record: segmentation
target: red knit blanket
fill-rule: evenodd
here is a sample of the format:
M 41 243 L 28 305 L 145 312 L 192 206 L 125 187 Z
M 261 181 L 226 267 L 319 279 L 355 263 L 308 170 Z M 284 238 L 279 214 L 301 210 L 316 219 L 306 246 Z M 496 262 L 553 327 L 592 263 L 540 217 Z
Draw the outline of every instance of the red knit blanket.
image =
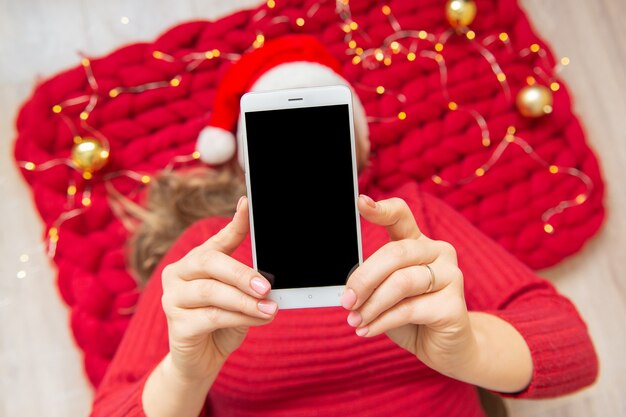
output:
M 58 284 L 63 298 L 71 308 L 71 325 L 78 345 L 84 350 L 86 368 L 91 381 L 97 386 L 123 334 L 138 297 L 137 288 L 126 267 L 124 246 L 129 233 L 111 208 L 111 187 L 133 198 L 143 189 L 142 176 L 160 171 L 178 156 L 191 155 L 199 131 L 207 123 L 216 87 L 230 63 L 256 43 L 290 33 L 306 33 L 316 35 L 342 63 L 346 79 L 354 85 L 370 118 L 372 149 L 371 164 L 360 177 L 361 190 L 374 195 L 413 180 L 457 209 L 477 226 L 533 268 L 546 267 L 577 251 L 596 231 L 603 220 L 603 185 L 596 158 L 585 142 L 580 123 L 572 113 L 569 94 L 553 72 L 555 62 L 545 43 L 532 30 L 526 17 L 514 0 L 477 0 L 478 12 L 469 35 L 451 32 L 444 13 L 443 0 L 392 0 L 387 8 L 375 1 L 353 1 L 349 13 L 333 1 L 272 0 L 254 10 L 243 11 L 214 22 L 196 21 L 174 27 L 153 42 L 126 46 L 103 57 L 90 59 L 38 85 L 18 116 L 15 157 L 33 192 L 58 269 Z M 110 146 L 109 164 L 87 181 L 78 170 L 53 162 L 68 158 L 76 135 L 105 138 Z M 515 107 L 515 95 L 531 76 L 544 86 L 556 81 L 552 114 L 536 119 L 523 118 Z M 383 41 L 401 30 L 412 30 L 393 45 Z M 367 51 L 355 60 L 357 47 Z M 88 109 L 87 121 L 80 117 Z

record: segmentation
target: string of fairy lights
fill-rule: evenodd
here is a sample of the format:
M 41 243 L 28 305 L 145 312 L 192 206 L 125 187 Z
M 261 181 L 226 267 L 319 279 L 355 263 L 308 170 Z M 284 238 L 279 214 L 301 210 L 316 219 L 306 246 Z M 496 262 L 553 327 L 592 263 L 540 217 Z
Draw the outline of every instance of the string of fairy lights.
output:
M 438 35 L 424 30 L 404 30 L 388 5 L 383 5 L 379 10 L 386 17 L 393 32 L 384 39 L 379 47 L 360 48 L 354 35 L 357 34 L 367 42 L 369 38 L 358 23 L 353 19 L 348 0 L 337 0 L 337 12 L 341 20 L 349 55 L 353 56 L 352 63 L 368 69 L 375 69 L 382 65 L 391 66 L 395 58 L 402 57 L 411 62 L 420 57 L 435 60 L 439 72 L 442 95 L 449 111 L 461 111 L 470 115 L 480 128 L 482 145 L 487 148 L 493 146 L 490 130 L 484 117 L 476 109 L 464 107 L 452 99 L 448 90 L 448 71 L 443 53 L 447 41 L 453 36 L 463 37 L 487 62 L 500 85 L 507 101 L 512 99 L 511 90 L 506 76 L 495 56 L 488 48 L 495 42 L 502 42 L 508 49 L 512 49 L 509 33 L 502 32 L 497 35 L 489 35 L 479 41 L 475 32 L 469 28 L 477 13 L 476 5 L 473 0 L 451 0 L 446 3 L 445 10 L 447 19 L 451 27 Z M 435 184 L 448 187 L 463 185 L 485 175 L 499 160 L 510 145 L 517 145 L 530 157 L 551 174 L 567 174 L 580 180 L 584 186 L 583 192 L 548 209 L 541 216 L 544 231 L 551 235 L 555 230 L 549 219 L 568 208 L 585 203 L 595 188 L 592 179 L 579 169 L 551 164 L 540 156 L 528 142 L 516 134 L 516 126 L 509 126 L 505 135 L 493 149 L 491 156 L 470 175 L 451 181 L 436 173 L 432 174 L 431 179 Z M 516 98 L 515 103 L 520 113 L 526 117 L 540 117 L 552 113 L 552 93 L 561 89 L 555 75 L 571 61 L 564 56 L 553 69 L 549 62 L 547 52 L 538 44 L 534 43 L 518 52 L 520 59 L 532 54 L 538 55 L 542 66 L 533 66 L 533 74 L 526 78 L 526 86 L 521 89 Z M 354 87 L 384 95 L 392 95 L 401 103 L 407 102 L 405 96 L 382 85 L 368 86 L 358 83 Z M 392 116 L 368 117 L 369 123 L 382 123 L 408 119 L 409 115 L 403 110 Z M 428 44 L 432 49 L 420 48 L 420 42 Z M 540 78 L 548 87 L 537 83 L 536 77 Z M 550 73 L 543 68 L 551 68 Z M 407 47 L 406 40 L 411 41 Z
M 556 76 L 561 68 L 569 64 L 569 58 L 563 57 L 556 66 L 550 65 L 547 52 L 538 44 L 534 43 L 516 53 L 519 58 L 537 56 L 540 62 L 526 78 L 526 86 L 513 98 L 507 77 L 490 47 L 499 42 L 514 53 L 509 33 L 490 34 L 482 38 L 470 28 L 478 10 L 474 0 L 448 0 L 444 10 L 450 28 L 438 34 L 422 29 L 406 29 L 401 26 L 390 5 L 382 5 L 379 10 L 385 17 L 392 31 L 378 46 L 365 46 L 373 43 L 368 33 L 353 17 L 348 0 L 323 0 L 313 4 L 299 16 L 272 16 L 270 11 L 276 8 L 276 0 L 268 0 L 265 7 L 260 9 L 251 19 L 256 22 L 269 18 L 272 25 L 294 25 L 299 28 L 305 27 L 324 3 L 334 1 L 340 29 L 344 34 L 347 53 L 353 65 L 369 70 L 390 66 L 399 59 L 413 62 L 420 58 L 432 60 L 437 64 L 442 95 L 447 104 L 447 110 L 467 113 L 480 129 L 482 146 L 493 149 L 491 156 L 468 176 L 454 180 L 447 179 L 435 171 L 431 177 L 432 182 L 444 188 L 466 184 L 487 174 L 510 146 L 517 145 L 532 159 L 551 174 L 566 174 L 579 179 L 586 189 L 582 193 L 547 210 L 541 216 L 545 233 L 551 234 L 555 231 L 550 219 L 568 208 L 585 203 L 593 191 L 594 185 L 588 175 L 574 167 L 559 166 L 542 159 L 528 142 L 517 134 L 515 126 L 509 126 L 503 138 L 496 145 L 484 116 L 474 109 L 453 100 L 448 90 L 448 69 L 445 58 L 446 43 L 453 37 L 461 37 L 485 59 L 498 82 L 506 99 L 514 101 L 519 111 L 524 117 L 538 118 L 552 112 L 553 100 L 552 93 L 560 89 Z M 30 161 L 19 161 L 18 165 L 27 171 L 41 172 L 60 165 L 64 165 L 79 172 L 83 180 L 79 185 L 72 178 L 67 185 L 67 209 L 52 223 L 47 232 L 47 255 L 54 258 L 62 224 L 72 218 L 84 214 L 92 203 L 92 182 L 96 179 L 104 181 L 114 213 L 119 217 L 123 215 L 115 203 L 116 191 L 110 180 L 123 176 L 135 180 L 141 187 L 151 182 L 150 174 L 130 170 L 121 170 L 94 177 L 95 173 L 108 164 L 111 151 L 108 138 L 88 122 L 92 113 L 103 100 L 113 100 L 123 94 L 137 94 L 160 88 L 176 88 L 185 80 L 185 74 L 193 72 L 204 62 L 217 59 L 238 60 L 241 55 L 214 49 L 192 52 L 178 58 L 159 50 L 152 51 L 152 59 L 184 64 L 181 72 L 168 79 L 131 86 L 117 86 L 103 92 L 94 74 L 89 58 L 83 56 L 80 62 L 92 92 L 57 103 L 51 109 L 67 126 L 73 136 L 74 143 L 69 156 L 37 163 Z M 358 81 L 352 85 L 358 90 L 394 97 L 401 104 L 408 100 L 404 93 L 382 85 L 367 85 Z M 389 123 L 410 119 L 411 115 L 404 110 L 392 115 L 368 115 L 368 123 Z M 200 156 L 198 152 L 173 158 L 165 169 L 173 169 L 178 165 L 197 161 Z M 248 50 L 262 47 L 265 42 L 265 34 L 257 30 Z M 66 109 L 82 106 L 76 121 L 66 113 Z M 122 18 L 122 24 L 128 24 L 130 20 Z M 127 224 L 124 218 L 120 218 L 123 224 Z

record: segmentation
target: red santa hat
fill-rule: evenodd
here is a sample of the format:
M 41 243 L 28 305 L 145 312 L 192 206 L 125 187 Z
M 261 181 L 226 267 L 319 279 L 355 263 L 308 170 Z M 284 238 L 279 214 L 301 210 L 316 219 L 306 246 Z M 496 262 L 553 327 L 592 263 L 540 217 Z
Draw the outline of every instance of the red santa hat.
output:
M 341 68 L 339 63 L 315 37 L 304 35 L 289 35 L 265 43 L 262 47 L 242 56 L 240 60 L 231 66 L 224 76 L 217 90 L 213 110 L 209 120 L 209 125 L 200 132 L 196 147 L 202 161 L 211 165 L 217 165 L 230 161 L 237 151 L 237 143 L 235 133 L 240 115 L 240 97 L 248 91 L 256 91 L 339 84 L 350 85 L 340 74 Z M 357 96 L 353 93 L 353 103 L 355 126 L 355 134 L 362 157 L 369 152 L 369 134 L 364 110 Z

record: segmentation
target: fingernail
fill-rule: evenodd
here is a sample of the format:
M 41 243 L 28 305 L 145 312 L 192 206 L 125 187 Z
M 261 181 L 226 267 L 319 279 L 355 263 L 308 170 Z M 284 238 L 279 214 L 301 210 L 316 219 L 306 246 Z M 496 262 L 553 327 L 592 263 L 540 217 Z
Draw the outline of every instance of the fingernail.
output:
M 369 207 L 375 208 L 376 207 L 376 203 L 373 199 L 366 195 L 362 194 L 360 196 Z
M 261 300 L 258 304 L 258 310 L 262 312 L 271 315 L 275 313 L 278 307 L 276 303 L 272 301 L 268 300 Z
M 261 295 L 265 295 L 268 291 L 270 287 L 269 283 L 263 279 L 258 277 L 255 277 L 251 279 L 250 284 L 253 289 L 259 294 Z
M 236 209 L 236 211 L 239 211 L 240 207 L 242 202 L 245 197 L 246 196 L 241 196 L 239 200 L 238 201 Z
M 351 289 L 349 287 L 342 295 L 340 301 L 341 305 L 346 309 L 350 309 L 356 303 L 357 299 L 356 293 Z
M 362 318 L 359 312 L 355 311 L 351 311 L 347 318 L 347 320 L 348 324 L 353 327 L 356 327 L 362 322 Z
M 362 327 L 357 329 L 356 329 L 355 333 L 359 336 L 362 337 L 366 336 L 368 334 L 369 328 L 367 327 Z

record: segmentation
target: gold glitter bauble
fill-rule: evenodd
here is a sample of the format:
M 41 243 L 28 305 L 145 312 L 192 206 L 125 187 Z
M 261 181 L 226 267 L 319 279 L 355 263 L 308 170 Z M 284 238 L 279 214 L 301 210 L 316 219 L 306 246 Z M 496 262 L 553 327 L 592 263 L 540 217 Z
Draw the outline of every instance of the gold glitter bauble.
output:
M 94 138 L 81 138 L 76 140 L 71 152 L 71 159 L 78 169 L 91 173 L 99 170 L 106 165 L 109 157 L 109 152 L 102 143 L 102 142 Z
M 516 100 L 516 105 L 520 114 L 526 117 L 535 118 L 541 117 L 552 112 L 553 96 L 550 89 L 541 85 L 536 84 L 527 86 L 521 89 L 517 95 Z
M 450 25 L 455 29 L 464 28 L 471 24 L 475 19 L 477 12 L 476 4 L 474 0 L 448 0 L 445 6 L 446 17 Z

